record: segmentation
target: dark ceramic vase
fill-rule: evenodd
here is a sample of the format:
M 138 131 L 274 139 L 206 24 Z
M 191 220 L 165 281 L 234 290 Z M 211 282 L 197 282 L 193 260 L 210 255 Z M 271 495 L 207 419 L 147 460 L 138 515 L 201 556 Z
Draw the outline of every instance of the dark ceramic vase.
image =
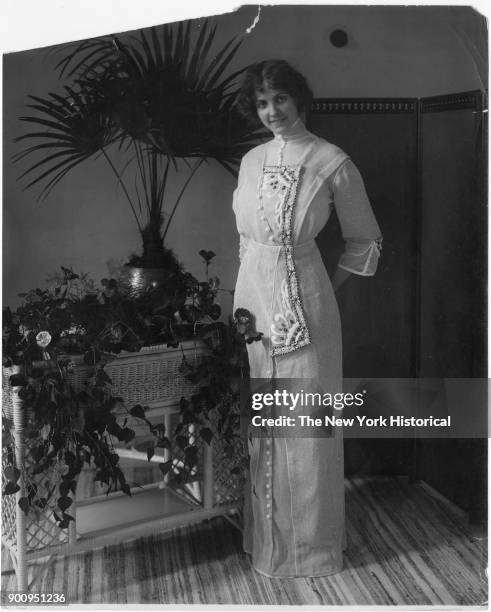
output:
M 151 288 L 162 286 L 173 276 L 173 272 L 165 268 L 146 268 L 130 266 L 124 266 L 124 272 L 125 282 L 134 294 L 139 294 L 144 292 Z

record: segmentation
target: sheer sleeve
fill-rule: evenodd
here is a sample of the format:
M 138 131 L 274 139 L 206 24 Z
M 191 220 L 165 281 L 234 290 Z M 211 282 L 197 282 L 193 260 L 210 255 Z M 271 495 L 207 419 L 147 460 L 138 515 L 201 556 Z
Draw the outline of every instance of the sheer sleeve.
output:
M 240 189 L 242 185 L 243 177 L 243 166 L 244 162 L 242 159 L 240 166 L 238 177 L 238 181 L 237 186 L 233 193 L 233 197 L 232 206 L 235 213 L 237 216 L 237 196 Z M 247 249 L 248 238 L 239 230 L 239 237 L 240 241 L 239 246 L 239 259 L 241 262 L 243 258 Z
M 381 232 L 372 210 L 361 175 L 351 159 L 346 159 L 333 175 L 331 187 L 333 199 L 345 243 L 345 249 L 339 261 L 338 266 L 350 272 L 364 276 L 371 276 L 375 274 L 381 250 L 382 240 Z

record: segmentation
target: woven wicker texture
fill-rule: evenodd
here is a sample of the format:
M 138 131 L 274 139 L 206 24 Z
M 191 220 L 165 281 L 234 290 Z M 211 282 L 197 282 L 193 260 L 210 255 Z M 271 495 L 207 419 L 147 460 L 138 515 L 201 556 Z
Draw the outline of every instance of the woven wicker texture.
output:
M 183 396 L 189 395 L 195 391 L 196 385 L 187 380 L 179 370 L 184 359 L 192 366 L 205 355 L 206 349 L 205 345 L 188 342 L 175 349 L 168 348 L 164 346 L 149 347 L 137 353 L 123 353 L 105 366 L 105 370 L 112 382 L 113 394 L 121 397 L 128 407 L 138 403 L 142 405 L 159 402 L 171 402 Z M 93 371 L 92 367 L 85 364 L 79 360 L 73 360 L 76 365 L 69 374 L 69 381 L 77 390 L 82 388 Z
M 243 467 L 247 454 L 247 450 L 245 438 L 234 437 L 226 441 L 219 431 L 218 420 L 216 416 L 210 425 L 214 435 L 213 444 L 214 504 L 219 505 L 230 503 L 236 503 L 239 508 L 242 504 L 245 476 Z M 235 417 L 239 418 L 240 414 L 240 407 L 237 405 L 233 408 Z
M 4 495 L 2 501 L 2 540 L 8 543 L 9 547 L 16 548 L 16 500 L 15 495 Z M 7 483 L 7 479 L 5 476 L 5 470 L 7 466 L 13 464 L 12 458 L 6 447 L 3 447 L 2 452 L 2 491 Z
M 60 530 L 53 516 L 54 511 L 61 515 L 61 511 L 57 507 L 57 497 L 56 492 L 49 500 L 47 504 L 43 509 L 39 508 L 33 509 L 26 518 L 27 550 L 31 551 L 41 549 L 68 541 L 68 536 L 66 530 Z M 57 487 L 61 479 L 61 473 L 64 469 L 64 465 L 57 465 L 34 477 L 27 478 L 25 469 L 21 467 L 22 477 L 28 490 L 30 486 L 36 485 L 40 497 L 47 496 L 49 488 Z M 2 539 L 16 542 L 16 495 L 4 495 L 2 502 Z M 26 448 L 25 468 L 32 467 L 35 462 L 30 454 L 29 444 Z M 12 464 L 12 457 L 8 457 L 8 450 L 3 448 L 3 468 Z
M 21 370 L 20 366 L 13 366 L 9 367 L 2 367 L 2 412 L 4 416 L 13 421 L 13 389 L 10 384 L 10 377 L 15 374 L 18 374 Z
M 167 426 L 166 434 L 173 444 L 170 453 L 160 449 L 155 449 L 164 462 L 171 455 L 173 459 L 173 466 L 166 480 L 170 486 L 192 494 L 196 502 L 204 504 L 206 495 L 205 469 L 207 444 L 199 434 L 200 426 L 183 426 L 179 432 L 180 440 L 174 433 L 179 421 L 179 402 L 181 397 L 190 395 L 196 391 L 196 385 L 190 383 L 179 370 L 184 358 L 191 366 L 204 356 L 206 348 L 201 345 L 188 344 L 172 351 L 164 347 L 150 348 L 135 354 L 124 354 L 104 367 L 113 384 L 113 394 L 121 397 L 125 401 L 119 412 L 119 421 L 135 431 L 136 437 L 128 445 L 146 453 L 145 442 L 153 438 L 144 422 L 131 416 L 128 410 L 135 404 L 150 405 L 155 414 L 150 418 L 154 424 L 166 422 Z M 17 528 L 21 523 L 26 536 L 26 554 L 45 549 L 48 555 L 50 547 L 73 541 L 68 532 L 59 528 L 53 516 L 54 511 L 61 514 L 57 506 L 58 496 L 55 491 L 45 508 L 36 508 L 19 524 L 16 495 L 4 495 L 2 507 L 2 540 L 15 558 L 19 552 Z M 207 497 L 216 506 L 232 502 L 241 503 L 243 479 L 240 473 L 232 474 L 231 469 L 238 465 L 238 458 L 243 456 L 244 450 L 240 440 L 234 440 L 232 445 L 223 441 L 214 421 L 208 424 L 213 433 L 213 458 L 211 466 L 213 475 L 213 493 Z M 11 387 L 9 379 L 18 369 L 3 369 L 3 413 L 11 420 L 15 413 L 17 424 L 23 431 L 24 427 L 19 421 L 19 413 L 25 419 L 22 410 L 22 401 L 18 398 L 17 390 Z M 28 483 L 25 469 L 20 465 L 22 483 L 27 489 L 34 483 L 38 488 L 58 486 L 63 466 L 57 465 L 47 474 L 43 472 Z M 81 390 L 94 369 L 78 359 L 69 374 L 70 383 L 77 390 Z M 14 453 L 4 447 L 2 458 L 3 471 L 6 466 L 15 464 Z M 25 440 L 25 467 L 33 464 L 29 446 L 29 440 Z M 75 517 L 75 509 L 73 505 L 66 511 Z M 189 454 L 193 457 L 193 468 L 189 469 Z M 16 432 L 17 439 L 24 441 L 25 436 Z M 3 473 L 4 486 L 6 480 Z

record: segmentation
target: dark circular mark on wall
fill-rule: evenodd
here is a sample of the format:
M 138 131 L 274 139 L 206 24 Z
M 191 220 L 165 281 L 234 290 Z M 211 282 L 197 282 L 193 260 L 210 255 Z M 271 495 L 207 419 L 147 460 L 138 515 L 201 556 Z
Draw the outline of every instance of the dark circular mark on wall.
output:
M 331 32 L 330 37 L 330 41 L 334 47 L 340 48 L 346 46 L 348 39 L 348 35 L 344 30 L 340 29 L 336 29 Z

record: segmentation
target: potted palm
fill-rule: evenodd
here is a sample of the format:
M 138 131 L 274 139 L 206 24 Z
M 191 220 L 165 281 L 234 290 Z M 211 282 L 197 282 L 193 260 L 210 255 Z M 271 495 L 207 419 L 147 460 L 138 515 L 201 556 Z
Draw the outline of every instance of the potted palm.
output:
M 241 70 L 226 74 L 242 40 L 232 39 L 212 54 L 216 30 L 206 20 L 198 24 L 199 34 L 193 34 L 192 22 L 141 31 L 135 36 L 97 38 L 57 50 L 63 55 L 56 65 L 60 79 L 67 79 L 62 93 L 51 93 L 45 97 L 31 96 L 30 108 L 36 111 L 36 115 L 22 116 L 21 120 L 35 125 L 35 129 L 16 139 L 28 145 L 14 157 L 15 162 L 27 157 L 35 160 L 20 177 L 29 180 L 25 188 L 41 183 L 40 199 L 46 198 L 59 181 L 75 167 L 93 157 L 101 155 L 121 187 L 136 222 L 142 241 L 142 253 L 129 261 L 136 269 L 132 274 L 132 286 L 136 288 L 149 281 L 155 285 L 163 277 L 155 277 L 155 269 L 165 269 L 164 277 L 178 273 L 179 264 L 165 243 L 173 217 L 187 187 L 205 161 L 213 159 L 234 175 L 240 159 L 260 135 L 256 128 L 251 128 L 235 110 L 236 82 Z M 186 177 L 175 200 L 169 203 L 166 188 L 173 174 L 186 172 Z

